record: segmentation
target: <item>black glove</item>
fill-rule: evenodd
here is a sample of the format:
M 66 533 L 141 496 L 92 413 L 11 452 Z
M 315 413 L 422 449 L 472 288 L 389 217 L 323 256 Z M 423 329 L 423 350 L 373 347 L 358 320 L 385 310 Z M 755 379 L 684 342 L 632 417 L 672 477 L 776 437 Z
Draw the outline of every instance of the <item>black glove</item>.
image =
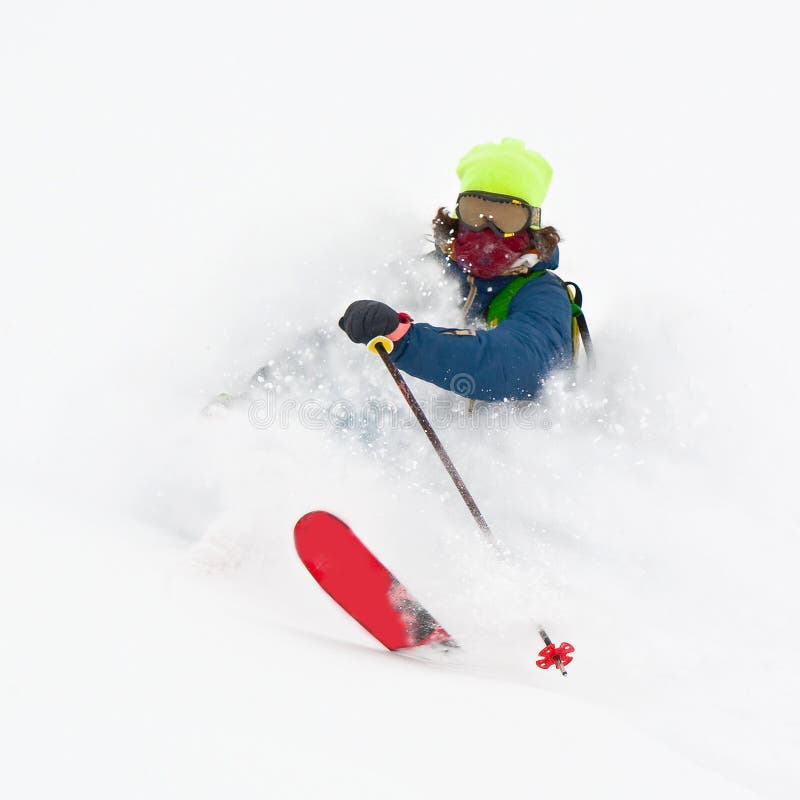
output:
M 339 322 L 339 326 L 353 342 L 366 344 L 377 336 L 386 336 L 396 330 L 401 321 L 401 315 L 386 304 L 373 300 L 359 300 L 350 304 Z M 407 315 L 403 314 L 402 316 L 408 319 Z

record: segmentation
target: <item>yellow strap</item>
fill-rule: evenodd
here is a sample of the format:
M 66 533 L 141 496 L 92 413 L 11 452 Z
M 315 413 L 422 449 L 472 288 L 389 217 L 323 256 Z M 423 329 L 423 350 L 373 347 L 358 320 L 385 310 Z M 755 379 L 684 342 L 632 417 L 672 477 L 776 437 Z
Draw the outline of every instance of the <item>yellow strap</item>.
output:
M 571 321 L 572 339 L 573 363 L 577 362 L 580 346 L 581 337 L 577 319 L 573 316 Z M 576 295 L 574 287 L 567 285 L 566 288 L 571 304 L 574 303 Z

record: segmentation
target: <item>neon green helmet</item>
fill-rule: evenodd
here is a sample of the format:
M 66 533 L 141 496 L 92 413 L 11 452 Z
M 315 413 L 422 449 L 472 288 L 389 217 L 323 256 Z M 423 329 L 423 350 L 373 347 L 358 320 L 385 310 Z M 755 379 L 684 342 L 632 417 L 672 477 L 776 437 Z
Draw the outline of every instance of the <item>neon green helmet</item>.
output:
M 504 138 L 499 144 L 488 143 L 475 146 L 462 158 L 457 167 L 457 174 L 461 182 L 461 192 L 478 191 L 507 195 L 518 198 L 535 207 L 541 207 L 552 177 L 552 168 L 540 153 L 526 149 L 523 141 L 512 138 Z

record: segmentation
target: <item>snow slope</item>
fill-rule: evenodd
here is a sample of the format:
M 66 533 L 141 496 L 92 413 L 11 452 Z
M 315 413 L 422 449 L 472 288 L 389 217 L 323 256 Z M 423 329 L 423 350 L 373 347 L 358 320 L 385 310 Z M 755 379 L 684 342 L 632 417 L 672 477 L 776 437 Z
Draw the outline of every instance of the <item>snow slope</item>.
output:
M 797 132 L 791 78 L 797 71 L 791 29 L 780 4 L 570 4 L 569 8 L 339 4 L 272 9 L 253 3 L 32 3 L 2 10 L 0 162 L 2 411 L 3 651 L 0 688 L 3 796 L 267 797 L 523 796 L 550 791 L 569 797 L 795 797 L 800 790 L 795 569 L 798 523 L 793 456 L 798 440 L 791 321 Z M 563 232 L 562 273 L 581 284 L 600 360 L 598 373 L 571 392 L 557 376 L 535 409 L 500 409 L 475 421 L 456 398 L 412 381 L 505 551 L 487 549 L 379 363 L 340 335 L 334 324 L 350 299 L 376 296 L 433 323 L 457 322 L 452 287 L 420 256 L 432 211 L 456 197 L 455 162 L 472 143 L 517 135 L 545 153 L 556 171 L 545 214 Z M 319 591 L 292 553 L 291 526 L 302 513 L 319 506 L 342 516 L 465 645 L 460 664 L 425 664 L 384 654 Z M 539 623 L 578 648 L 568 679 L 534 668 Z M 200 410 L 219 392 L 239 393 L 255 370 L 272 361 L 269 390 L 204 416 Z M 396 424 L 370 425 L 368 400 L 396 409 Z

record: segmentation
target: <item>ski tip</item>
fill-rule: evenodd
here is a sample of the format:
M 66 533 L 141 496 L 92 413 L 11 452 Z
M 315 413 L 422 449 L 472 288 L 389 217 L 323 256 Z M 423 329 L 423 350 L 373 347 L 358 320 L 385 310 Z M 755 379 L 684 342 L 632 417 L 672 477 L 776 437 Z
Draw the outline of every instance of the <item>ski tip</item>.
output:
M 327 523 L 328 525 L 341 526 L 349 530 L 349 527 L 340 519 L 329 512 L 322 510 L 315 510 L 305 514 L 296 521 L 294 528 L 294 538 L 296 549 L 300 544 L 300 540 L 306 535 L 317 529 L 320 524 Z

